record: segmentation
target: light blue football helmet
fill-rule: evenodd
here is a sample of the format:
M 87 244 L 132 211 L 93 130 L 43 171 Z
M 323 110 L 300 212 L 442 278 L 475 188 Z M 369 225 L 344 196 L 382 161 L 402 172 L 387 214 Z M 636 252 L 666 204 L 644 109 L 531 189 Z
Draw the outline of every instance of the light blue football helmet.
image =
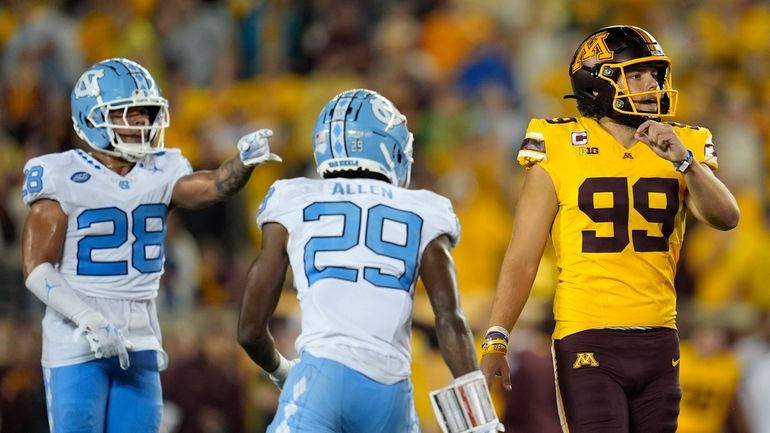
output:
M 387 98 L 373 91 L 365 89 L 351 89 L 343 92 L 331 99 L 321 111 L 316 121 L 313 134 L 314 154 L 318 172 L 323 178 L 333 172 L 363 170 L 385 176 L 392 184 L 406 188 L 410 181 L 413 147 L 413 135 L 407 130 L 406 119 Z
M 145 155 L 162 151 L 164 147 L 164 133 L 169 124 L 168 101 L 162 97 L 154 79 L 144 67 L 133 61 L 121 58 L 113 58 L 96 63 L 83 73 L 73 88 L 71 95 L 71 108 L 74 128 L 80 138 L 87 142 L 91 147 L 111 155 L 133 162 L 142 159 Z M 148 109 L 150 121 L 148 125 L 120 125 L 112 122 L 108 113 L 115 110 L 122 110 L 123 120 L 126 124 L 128 110 L 133 107 L 143 107 Z M 115 129 L 139 131 L 141 142 L 125 142 L 115 130 Z

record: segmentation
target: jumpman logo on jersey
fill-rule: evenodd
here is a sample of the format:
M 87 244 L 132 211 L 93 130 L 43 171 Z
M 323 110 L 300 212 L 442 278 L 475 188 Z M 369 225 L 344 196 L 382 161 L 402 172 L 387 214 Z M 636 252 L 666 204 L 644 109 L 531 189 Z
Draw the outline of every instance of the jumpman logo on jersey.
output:
M 154 174 L 155 173 L 164 171 L 162 169 L 158 168 L 157 163 L 154 159 L 149 163 L 147 164 L 143 163 L 139 166 L 149 171 Z
M 45 285 L 47 290 L 47 294 L 49 298 L 50 296 L 50 294 L 53 289 L 57 287 L 58 287 L 62 286 L 58 284 L 51 284 L 46 278 L 45 280 Z
M 153 160 L 152 165 L 153 166 L 146 168 L 153 173 L 154 173 L 158 172 L 163 171 L 157 167 L 157 163 L 154 161 Z

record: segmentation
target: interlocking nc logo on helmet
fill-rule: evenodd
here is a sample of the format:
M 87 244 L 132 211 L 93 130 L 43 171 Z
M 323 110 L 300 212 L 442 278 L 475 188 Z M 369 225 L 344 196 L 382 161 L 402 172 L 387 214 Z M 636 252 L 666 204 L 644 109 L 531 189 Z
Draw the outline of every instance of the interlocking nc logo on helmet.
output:
M 395 126 L 405 122 L 405 117 L 401 115 L 395 107 L 390 101 L 379 95 L 376 95 L 369 100 L 372 108 L 372 114 L 381 122 L 386 125 L 385 129 L 387 130 Z
M 599 62 L 612 60 L 614 57 L 614 52 L 609 49 L 605 40 L 608 36 L 610 32 L 602 32 L 589 39 L 580 47 L 579 52 L 571 66 L 571 72 L 573 74 L 581 68 L 583 62 L 591 58 L 596 57 Z
M 89 97 L 98 97 L 100 93 L 100 89 L 98 81 L 99 79 L 104 77 L 104 71 L 100 69 L 87 70 L 80 78 L 74 87 L 73 94 L 76 98 Z

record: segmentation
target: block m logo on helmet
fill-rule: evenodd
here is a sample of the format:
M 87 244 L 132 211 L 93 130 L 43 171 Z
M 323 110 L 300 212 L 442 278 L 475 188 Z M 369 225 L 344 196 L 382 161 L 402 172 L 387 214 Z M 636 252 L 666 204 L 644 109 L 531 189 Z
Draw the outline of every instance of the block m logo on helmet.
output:
M 607 31 L 596 35 L 586 41 L 581 47 L 571 66 L 571 73 L 574 73 L 580 69 L 584 61 L 594 57 L 596 57 L 599 62 L 612 60 L 614 58 L 614 54 L 612 50 L 610 50 L 605 40 L 609 34 Z

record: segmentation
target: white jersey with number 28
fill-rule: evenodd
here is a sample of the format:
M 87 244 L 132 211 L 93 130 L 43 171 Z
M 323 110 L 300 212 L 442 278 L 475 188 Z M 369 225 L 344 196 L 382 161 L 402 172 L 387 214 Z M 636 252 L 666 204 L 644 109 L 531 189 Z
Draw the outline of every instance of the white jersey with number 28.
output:
M 119 328 L 134 345 L 134 350 L 157 350 L 162 353 L 154 303 L 164 265 L 163 247 L 166 230 L 166 217 L 173 189 L 178 180 L 192 171 L 189 163 L 176 148 L 161 153 L 147 156 L 136 164 L 126 176 L 120 176 L 80 149 L 31 158 L 24 167 L 25 180 L 22 194 L 24 202 L 31 206 L 36 200 L 45 199 L 57 201 L 68 218 L 68 225 L 60 263 L 55 264 L 62 276 L 85 301 Z M 52 367 L 82 362 L 94 357 L 86 341 L 80 336 L 73 345 L 74 323 L 48 307 L 44 321 L 43 365 Z

